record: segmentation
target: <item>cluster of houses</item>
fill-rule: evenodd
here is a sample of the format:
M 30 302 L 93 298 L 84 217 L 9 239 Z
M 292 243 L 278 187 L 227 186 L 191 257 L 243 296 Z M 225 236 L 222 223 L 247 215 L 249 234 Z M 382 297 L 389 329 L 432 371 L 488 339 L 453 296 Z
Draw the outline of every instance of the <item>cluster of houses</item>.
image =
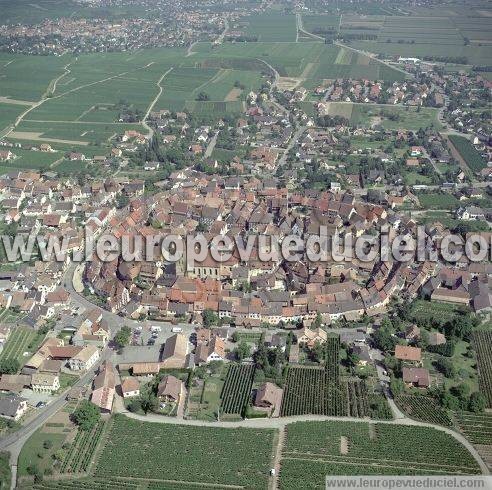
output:
M 326 84 L 318 86 L 314 90 L 315 95 L 322 96 L 325 102 L 381 103 L 394 105 L 398 104 L 412 106 L 419 106 L 423 105 L 427 98 L 434 98 L 437 105 L 444 105 L 444 99 L 442 93 L 436 90 L 435 93 L 426 83 L 422 83 L 412 80 L 408 80 L 401 82 L 388 83 L 380 81 L 343 79 L 338 79 L 334 80 L 328 80 Z
M 190 5 L 183 9 L 184 4 L 179 3 L 164 6 L 154 5 L 153 16 L 146 18 L 120 18 L 117 22 L 104 18 L 81 17 L 77 19 L 63 17 L 43 20 L 42 22 L 28 25 L 20 24 L 11 25 L 7 24 L 0 25 L 0 34 L 2 41 L 0 48 L 5 51 L 34 55 L 60 55 L 67 52 L 80 53 L 126 51 L 155 47 L 172 46 L 187 46 L 200 39 L 215 39 L 223 25 L 222 15 L 218 12 L 204 12 L 200 9 L 192 11 Z

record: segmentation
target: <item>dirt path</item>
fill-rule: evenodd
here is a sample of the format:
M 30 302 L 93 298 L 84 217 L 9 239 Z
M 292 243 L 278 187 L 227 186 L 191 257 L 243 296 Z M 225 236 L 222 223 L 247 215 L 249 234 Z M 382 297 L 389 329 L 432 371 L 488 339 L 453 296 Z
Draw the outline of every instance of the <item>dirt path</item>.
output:
M 282 452 L 284 447 L 285 437 L 285 428 L 279 430 L 278 435 L 277 443 L 275 447 L 274 454 L 273 467 L 275 471 L 275 474 L 272 479 L 271 484 L 268 488 L 276 489 L 280 489 L 279 482 L 279 478 L 281 466 Z
M 149 139 L 151 139 L 154 133 L 154 131 L 146 122 L 149 115 L 155 105 L 163 92 L 163 88 L 161 84 L 162 80 L 173 70 L 173 66 L 164 73 L 156 83 L 159 90 L 156 96 L 150 104 L 142 120 L 142 124 L 147 130 Z

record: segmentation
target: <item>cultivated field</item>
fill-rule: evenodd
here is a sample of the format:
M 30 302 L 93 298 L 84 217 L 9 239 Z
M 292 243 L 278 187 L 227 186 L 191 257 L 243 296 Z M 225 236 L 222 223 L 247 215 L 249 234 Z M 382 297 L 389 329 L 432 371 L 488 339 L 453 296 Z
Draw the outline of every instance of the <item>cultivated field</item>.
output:
M 477 355 L 477 359 L 480 391 L 486 398 L 488 407 L 492 409 L 492 331 L 478 330 L 473 332 L 473 344 Z
M 247 404 L 248 404 L 251 393 L 255 369 L 253 365 L 245 365 L 231 364 L 228 370 L 226 379 L 220 396 L 221 400 L 220 409 L 222 413 L 242 415 Z
M 261 42 L 292 42 L 296 40 L 296 17 L 292 14 L 284 14 L 271 11 L 258 14 L 254 14 L 248 17 L 241 19 L 240 28 L 246 36 L 255 38 Z
M 396 397 L 395 401 L 401 410 L 406 413 L 409 417 L 419 421 L 428 422 L 436 425 L 451 426 L 453 425 L 452 421 L 447 411 L 438 404 L 435 399 L 426 396 L 403 394 Z
M 188 487 L 193 483 L 209 484 L 215 488 L 221 488 L 225 485 L 235 485 L 252 489 L 266 489 L 273 448 L 274 430 L 236 429 L 197 427 L 140 422 L 117 414 L 112 420 L 107 442 L 100 455 L 95 470 L 95 476 L 113 478 L 118 467 L 118 476 L 141 480 L 160 480 L 160 488 L 170 488 L 167 482 L 185 483 Z
M 324 368 L 313 366 L 289 366 L 282 401 L 281 416 L 289 416 L 307 414 L 334 416 L 343 416 L 364 417 L 370 415 L 370 408 L 365 385 L 363 381 L 353 380 L 340 380 L 340 337 L 329 337 L 325 349 L 325 364 Z
M 492 446 L 492 413 L 485 413 L 477 414 L 469 412 L 462 412 L 456 414 L 457 423 L 459 427 L 466 436 L 473 444 L 484 445 L 488 445 Z
M 468 166 L 473 172 L 478 173 L 487 166 L 487 162 L 485 160 L 475 149 L 470 141 L 466 138 L 462 136 L 456 135 L 449 135 L 449 139 L 458 152 L 464 160 Z
M 14 327 L 0 355 L 0 360 L 13 359 L 17 359 L 22 366 L 26 359 L 23 354 L 28 351 L 32 351 L 35 346 L 35 342 L 38 336 L 34 329 L 27 327 Z
M 449 435 L 434 429 L 396 425 L 359 423 L 355 422 L 299 422 L 287 426 L 287 436 L 282 455 L 280 477 L 280 485 L 282 489 L 295 489 L 299 488 L 316 489 L 324 488 L 324 475 L 357 475 L 380 474 L 392 475 L 473 474 L 481 473 L 477 463 L 465 448 Z

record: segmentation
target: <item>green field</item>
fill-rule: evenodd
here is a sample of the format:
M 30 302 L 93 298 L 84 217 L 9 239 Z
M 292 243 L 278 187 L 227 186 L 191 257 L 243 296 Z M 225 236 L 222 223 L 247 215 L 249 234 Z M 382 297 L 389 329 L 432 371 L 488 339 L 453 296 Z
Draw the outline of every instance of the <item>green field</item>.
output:
M 41 56 L 34 56 L 0 53 L 0 95 L 6 97 L 16 100 L 25 101 L 38 101 L 47 90 L 52 80 L 63 73 L 63 66 L 70 61 L 69 57 Z M 37 76 L 32 76 L 34 72 Z
M 96 464 L 95 473 L 96 477 L 113 477 L 118 466 L 118 476 L 142 479 L 153 479 L 192 483 L 207 483 L 219 489 L 223 485 L 238 485 L 253 489 L 261 489 L 266 488 L 273 450 L 274 430 L 212 428 L 140 422 L 118 415 L 113 418 L 109 435 Z
M 279 12 L 269 11 L 259 14 L 255 14 L 241 19 L 240 30 L 243 30 L 246 36 L 250 37 L 254 37 L 261 42 L 292 42 L 296 40 L 296 20 L 294 14 L 284 14 Z
M 459 200 L 450 194 L 438 193 L 422 193 L 417 195 L 419 199 L 421 206 L 425 209 L 441 209 L 452 210 L 456 209 L 459 205 Z
M 434 429 L 419 427 L 407 427 L 400 425 L 358 423 L 354 422 L 300 422 L 288 425 L 286 441 L 282 454 L 280 477 L 280 485 L 282 489 L 291 489 L 304 488 L 309 489 L 324 488 L 324 475 L 406 475 L 479 474 L 480 470 L 476 462 L 467 450 L 450 435 Z
M 437 43 L 429 44 L 413 44 L 393 43 L 374 41 L 352 41 L 351 46 L 357 49 L 374 53 L 380 54 L 384 57 L 402 56 L 403 57 L 417 57 L 421 58 L 426 56 L 453 57 L 466 57 L 469 64 L 484 65 L 492 63 L 492 56 L 490 53 L 490 48 L 486 46 L 477 46 L 449 45 Z
M 478 173 L 487 166 L 487 162 L 482 157 L 467 138 L 457 135 L 450 135 L 449 139 L 458 152 L 465 161 L 468 166 L 473 172 Z
M 352 125 L 367 127 L 376 126 L 380 126 L 385 129 L 392 130 L 400 128 L 415 131 L 421 128 L 433 126 L 438 129 L 441 126 L 437 119 L 437 109 L 423 107 L 419 108 L 371 104 L 363 104 L 339 102 L 330 102 L 327 107 L 328 115 L 345 117 Z
M 21 101 L 23 105 L 5 104 L 0 101 L 0 130 L 9 126 L 27 108 L 26 101 L 42 102 L 28 112 L 9 138 L 15 140 L 39 142 L 39 138 L 54 144 L 77 146 L 107 146 L 109 138 L 128 129 L 144 130 L 138 125 L 118 124 L 119 107 L 124 103 L 144 115 L 159 93 L 158 81 L 163 91 L 156 101 L 154 109 L 186 110 L 199 115 L 217 118 L 229 113 L 240 113 L 244 111 L 243 102 L 250 91 L 257 91 L 273 73 L 268 65 L 273 66 L 281 76 L 301 77 L 307 85 L 316 86 L 324 79 L 342 77 L 393 80 L 402 80 L 406 75 L 364 55 L 333 45 L 326 45 L 319 42 L 302 43 L 288 42 L 295 41 L 295 17 L 274 12 L 262 21 L 254 20 L 255 29 L 262 31 L 261 39 L 266 42 L 244 43 L 225 43 L 213 49 L 208 42 L 195 45 L 192 56 L 185 56 L 182 49 L 167 48 L 142 50 L 137 53 L 97 53 L 77 56 L 43 57 L 0 54 L 0 95 Z M 278 22 L 278 32 L 270 28 L 268 22 Z M 34 71 L 37 77 L 29 76 Z
M 0 103 L 0 135 L 2 131 L 12 124 L 21 113 L 25 111 L 28 106 L 18 104 Z
M 50 168 L 51 165 L 57 160 L 63 157 L 63 153 L 59 152 L 52 152 L 48 153 L 37 151 L 26 150 L 15 148 L 11 151 L 17 156 L 14 160 L 4 163 L 4 166 L 13 169 L 35 169 L 44 171 Z

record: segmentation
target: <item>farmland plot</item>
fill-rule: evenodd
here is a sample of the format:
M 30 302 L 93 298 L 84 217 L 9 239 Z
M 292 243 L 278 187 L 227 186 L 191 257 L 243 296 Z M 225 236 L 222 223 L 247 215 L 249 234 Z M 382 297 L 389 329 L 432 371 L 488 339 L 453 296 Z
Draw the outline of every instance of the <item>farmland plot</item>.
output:
M 487 445 L 492 446 L 492 413 L 483 413 L 477 414 L 469 412 L 461 412 L 456 414 L 457 424 L 460 429 L 473 444 L 482 445 Z
M 431 428 L 381 424 L 370 424 L 363 422 L 298 422 L 287 426 L 286 442 L 282 453 L 280 477 L 281 488 L 285 489 L 308 488 L 306 489 L 324 488 L 324 475 L 365 475 L 372 474 L 405 475 L 419 474 L 423 475 L 442 474 L 478 474 L 480 470 L 476 462 L 466 449 L 452 437 L 445 433 Z
M 0 355 L 0 360 L 16 359 L 23 365 L 25 359 L 23 353 L 27 351 L 37 336 L 36 331 L 28 327 L 14 327 Z
M 369 407 L 366 388 L 364 383 L 357 380 L 340 381 L 340 337 L 328 337 L 325 348 L 325 367 L 292 366 L 288 369 L 286 383 L 282 400 L 281 416 L 289 416 L 307 414 L 334 416 L 346 416 L 363 417 L 368 415 Z
M 274 430 L 216 428 L 141 422 L 117 414 L 113 419 L 107 442 L 100 455 L 95 470 L 95 476 L 113 478 L 117 467 L 119 477 L 128 477 L 143 480 L 161 480 L 161 488 L 169 488 L 164 481 L 172 483 L 186 483 L 185 488 L 197 483 L 205 483 L 220 489 L 222 485 L 235 485 L 252 489 L 266 489 L 273 448 Z
M 87 472 L 95 451 L 100 441 L 104 428 L 104 422 L 100 421 L 91 431 L 86 431 L 78 430 L 77 434 L 64 460 L 60 469 L 60 473 L 79 473 Z
M 473 332 L 473 344 L 477 354 L 477 359 L 480 390 L 486 398 L 488 407 L 492 409 L 492 331 L 482 331 L 478 330 Z
M 250 397 L 253 381 L 255 369 L 253 365 L 245 365 L 231 364 L 228 369 L 227 376 L 221 394 L 221 412 L 228 414 L 235 414 L 242 415 Z
M 396 397 L 395 401 L 400 408 L 411 418 L 425 422 L 428 422 L 437 425 L 441 425 L 449 427 L 453 425 L 451 418 L 446 410 L 439 406 L 435 399 L 427 396 L 417 395 L 403 395 Z
M 462 136 L 456 135 L 449 135 L 449 139 L 458 152 L 465 161 L 468 166 L 473 172 L 478 173 L 487 166 L 487 162 L 473 146 L 471 142 L 466 138 Z
M 51 81 L 63 73 L 63 66 L 70 61 L 70 57 L 40 56 L 32 56 L 0 53 L 0 95 L 16 100 L 30 101 L 34 102 L 38 101 L 47 90 Z M 33 77 L 33 72 L 37 75 Z
M 257 38 L 257 41 L 264 42 L 269 42 L 273 41 L 280 42 L 292 42 L 296 40 L 296 17 L 292 14 L 285 14 L 274 12 L 264 12 L 264 13 L 252 15 L 241 20 L 241 23 L 244 23 L 244 29 L 245 35 Z

